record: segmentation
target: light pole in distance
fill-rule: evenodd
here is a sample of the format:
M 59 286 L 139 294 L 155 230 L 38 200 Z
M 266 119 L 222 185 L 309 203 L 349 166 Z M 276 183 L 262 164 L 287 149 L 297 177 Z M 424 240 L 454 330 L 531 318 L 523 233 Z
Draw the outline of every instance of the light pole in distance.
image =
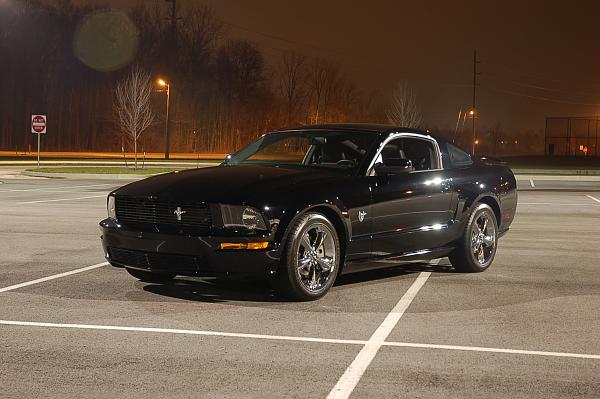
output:
M 161 86 L 165 88 L 166 96 L 166 106 L 165 129 L 165 154 L 164 156 L 166 160 L 170 158 L 170 100 L 170 84 L 166 82 L 166 81 L 162 79 L 158 79 L 157 83 Z

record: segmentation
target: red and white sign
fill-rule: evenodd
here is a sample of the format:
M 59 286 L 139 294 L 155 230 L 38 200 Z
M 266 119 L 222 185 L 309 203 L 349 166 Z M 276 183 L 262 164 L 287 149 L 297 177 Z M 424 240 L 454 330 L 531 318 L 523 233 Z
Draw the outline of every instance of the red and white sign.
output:
M 31 133 L 45 134 L 46 132 L 46 124 L 47 120 L 46 119 L 46 115 L 32 115 L 31 122 Z

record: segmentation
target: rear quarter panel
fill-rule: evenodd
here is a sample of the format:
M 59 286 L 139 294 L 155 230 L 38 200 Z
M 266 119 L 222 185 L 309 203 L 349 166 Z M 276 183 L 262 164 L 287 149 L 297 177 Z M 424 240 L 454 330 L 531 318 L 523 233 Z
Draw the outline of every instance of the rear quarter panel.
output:
M 455 212 L 455 228 L 453 232 L 457 239 L 461 235 L 465 224 L 475 204 L 482 202 L 488 203 L 493 208 L 498 220 L 498 226 L 500 234 L 506 232 L 514 219 L 517 203 L 516 180 L 511 170 L 507 166 L 497 163 L 487 163 L 479 161 L 470 166 L 448 170 L 448 176 L 455 191 L 455 197 L 453 201 Z

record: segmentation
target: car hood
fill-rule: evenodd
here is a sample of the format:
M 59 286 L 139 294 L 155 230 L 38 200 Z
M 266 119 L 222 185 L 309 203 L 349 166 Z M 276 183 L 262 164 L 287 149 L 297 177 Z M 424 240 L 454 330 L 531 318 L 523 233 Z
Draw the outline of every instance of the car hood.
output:
M 155 176 L 127 185 L 115 191 L 116 195 L 133 196 L 151 196 L 166 200 L 195 201 L 203 201 L 213 203 L 248 204 L 289 196 L 298 189 L 315 184 L 325 184 L 329 181 L 338 181 L 348 175 L 346 170 L 328 170 L 304 167 L 280 167 L 255 165 L 233 166 L 224 166 L 220 166 L 188 170 Z

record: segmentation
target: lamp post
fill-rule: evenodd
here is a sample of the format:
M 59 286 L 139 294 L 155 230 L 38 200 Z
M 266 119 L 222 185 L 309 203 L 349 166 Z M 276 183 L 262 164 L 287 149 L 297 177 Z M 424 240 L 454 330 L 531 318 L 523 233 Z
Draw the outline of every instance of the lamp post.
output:
M 165 87 L 166 95 L 166 107 L 165 128 L 165 159 L 170 159 L 170 100 L 170 84 L 160 78 L 157 82 L 160 86 Z
M 476 112 L 474 108 L 469 111 L 469 115 L 472 119 L 472 154 L 474 157 L 476 150 L 476 146 L 478 143 L 478 141 L 476 137 L 475 122 L 476 116 Z

